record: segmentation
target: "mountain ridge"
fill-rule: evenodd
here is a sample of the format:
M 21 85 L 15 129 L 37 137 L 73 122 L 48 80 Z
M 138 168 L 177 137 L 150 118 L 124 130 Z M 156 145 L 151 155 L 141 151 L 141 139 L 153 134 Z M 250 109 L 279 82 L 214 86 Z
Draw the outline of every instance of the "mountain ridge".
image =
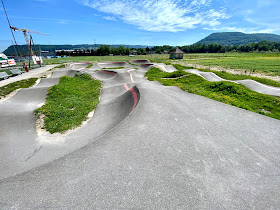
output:
M 280 42 L 280 35 L 268 33 L 258 33 L 248 34 L 240 32 L 215 32 L 217 33 L 213 33 L 199 41 L 194 44 L 210 44 L 214 43 L 224 45 L 224 46 L 229 45 L 234 45 L 247 44 L 252 42 L 256 42 L 265 41 L 263 40 L 271 41 Z

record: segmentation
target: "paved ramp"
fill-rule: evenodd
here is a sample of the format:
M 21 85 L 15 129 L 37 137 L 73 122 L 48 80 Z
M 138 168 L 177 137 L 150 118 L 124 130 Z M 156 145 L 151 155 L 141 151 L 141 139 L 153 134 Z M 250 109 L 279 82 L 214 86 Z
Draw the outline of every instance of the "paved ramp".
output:
M 22 80 L 32 78 L 34 77 L 35 78 L 42 76 L 48 72 L 50 70 L 56 67 L 58 65 L 46 65 L 46 66 L 30 70 L 29 72 L 24 72 L 26 73 L 13 77 L 9 77 L 8 79 L 4 80 L 0 80 L 0 87 Z
M 138 60 L 130 60 L 129 63 L 136 64 L 150 64 L 152 63 L 148 60 L 144 59 L 140 60 L 142 59 Z
M 256 81 L 247 79 L 249 80 L 239 80 L 237 81 L 238 83 L 243 85 L 248 88 L 257 92 L 269 95 L 277 96 L 280 97 L 280 88 L 274 87 L 267 85 L 265 85 Z
M 212 72 L 201 72 L 200 75 L 207 80 L 213 82 L 221 81 L 225 81 L 226 80 L 218 76 Z
M 155 67 L 160 69 L 161 70 L 165 72 L 171 73 L 175 71 L 177 71 L 177 69 L 172 65 L 167 65 L 163 63 L 159 64 L 155 64 Z
M 223 81 L 227 81 L 236 83 L 244 85 L 246 87 L 251 90 L 261 93 L 274 96 L 279 96 L 280 98 L 280 88 L 276 87 L 268 86 L 270 85 L 265 85 L 256 81 L 248 79 L 244 80 L 226 80 L 216 75 L 215 73 L 211 72 L 205 72 L 195 69 L 187 69 L 189 70 L 184 70 L 189 73 L 195 74 L 202 77 L 207 80 L 213 82 Z
M 97 63 L 97 66 L 101 68 L 112 68 L 125 67 L 129 65 L 125 62 L 119 61 L 121 62 L 116 61 L 114 62 L 103 62 Z
M 113 128 L 129 115 L 134 110 L 140 99 L 140 94 L 138 89 L 135 84 L 130 82 L 130 77 L 121 72 L 120 77 L 116 71 L 102 71 L 96 72 L 94 71 L 88 72 L 93 76 L 101 80 L 104 80 L 100 103 L 95 111 L 94 118 L 76 132 L 63 135 L 53 135 L 42 133 L 37 133 L 35 125 L 35 117 L 34 110 L 42 105 L 45 101 L 48 88 L 58 83 L 61 76 L 73 76 L 80 71 L 72 70 L 76 67 L 71 66 L 72 69 L 59 70 L 53 72 L 51 77 L 42 79 L 36 87 L 21 90 L 13 97 L 6 101 L 0 102 L 0 132 L 1 136 L 0 143 L 0 170 L 1 168 L 0 178 L 2 178 L 19 173 L 48 162 L 60 157 L 79 148 L 96 139 L 108 131 Z M 84 64 L 74 64 L 79 68 Z M 105 93 L 114 91 L 113 94 L 107 94 Z M 119 87 L 111 86 L 113 83 Z M 107 83 L 106 80 L 114 80 Z M 89 130 L 88 126 L 92 127 Z
M 85 62 L 81 63 L 75 62 L 77 63 L 70 63 L 66 64 L 66 65 L 67 68 L 71 68 L 77 70 L 83 70 L 84 69 L 92 63 L 90 62 Z
M 29 135 L 38 135 L 31 130 L 24 133 L 11 127 L 6 135 L 11 135 L 15 137 L 5 141 L 1 138 L 1 147 L 11 144 L 10 152 L 3 155 L 3 148 L 0 152 L 1 156 L 0 205 L 1 209 L 118 209 L 278 209 L 280 204 L 279 192 L 280 188 L 280 121 L 258 114 L 234 107 L 200 96 L 185 92 L 177 87 L 167 87 L 155 82 L 147 81 L 143 76 L 147 69 L 139 67 L 136 71 L 131 65 L 129 69 L 114 69 L 117 76 L 109 78 L 105 76 L 100 102 L 92 119 L 85 125 L 69 135 L 56 137 L 42 136 L 36 140 Z M 30 115 L 18 108 L 15 112 L 8 108 L 1 112 L 1 119 L 9 119 L 12 123 L 20 121 L 27 131 L 29 126 L 23 123 L 31 122 Z M 41 94 L 32 99 L 26 96 L 26 102 L 29 100 L 37 103 L 41 101 Z M 102 72 L 87 70 L 93 76 L 101 76 Z M 15 162 L 14 154 L 22 158 L 22 162 Z M 1 101 L 0 110 L 4 110 L 4 106 Z M 3 158 L 7 160 L 7 165 L 3 165 Z M 1 126 L 7 121 L 3 120 Z M 12 161 L 8 162 L 10 156 Z

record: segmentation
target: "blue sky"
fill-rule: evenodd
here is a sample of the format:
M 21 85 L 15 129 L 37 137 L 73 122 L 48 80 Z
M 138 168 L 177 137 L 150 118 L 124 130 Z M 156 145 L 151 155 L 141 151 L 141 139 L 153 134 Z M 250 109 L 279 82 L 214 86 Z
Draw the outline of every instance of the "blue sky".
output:
M 25 28 L 44 33 L 51 36 L 45 36 L 33 34 L 34 44 L 92 44 L 96 43 L 109 44 L 169 45 L 186 45 L 194 43 L 214 32 L 219 32 L 236 31 L 248 33 L 271 33 L 280 34 L 280 0 L 274 0 L 159 0 L 55 0 L 3 0 L 10 19 L 11 25 L 20 28 Z M 0 11 L 0 52 L 11 44 L 12 36 L 1 4 Z M 19 45 L 25 43 L 22 32 L 14 32 Z

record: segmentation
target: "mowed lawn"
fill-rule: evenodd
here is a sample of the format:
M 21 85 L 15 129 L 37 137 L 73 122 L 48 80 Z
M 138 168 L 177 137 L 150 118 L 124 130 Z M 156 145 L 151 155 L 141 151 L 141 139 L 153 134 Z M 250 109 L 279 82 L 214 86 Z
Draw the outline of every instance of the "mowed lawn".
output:
M 223 54 L 188 54 L 184 55 L 184 63 L 198 64 L 201 65 L 213 67 L 214 66 L 219 66 L 224 68 L 233 69 L 238 69 L 249 70 L 255 72 L 261 72 L 270 75 L 280 76 L 280 53 L 227 53 Z

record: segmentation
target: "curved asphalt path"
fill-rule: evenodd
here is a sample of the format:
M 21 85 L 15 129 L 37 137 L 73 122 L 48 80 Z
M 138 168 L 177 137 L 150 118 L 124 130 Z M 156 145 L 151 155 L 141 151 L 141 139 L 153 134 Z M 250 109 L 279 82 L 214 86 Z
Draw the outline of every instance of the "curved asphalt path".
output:
M 202 77 L 207 80 L 213 82 L 224 81 L 228 81 L 233 82 L 239 84 L 241 84 L 250 89 L 257 92 L 269 95 L 276 96 L 280 97 L 280 88 L 276 87 L 274 87 L 260 83 L 256 81 L 248 79 L 244 80 L 226 80 L 216 75 L 215 73 L 211 72 L 205 72 L 195 69 L 192 69 L 188 70 L 184 70 L 189 73 L 195 74 Z
M 94 65 L 91 69 L 83 69 L 93 76 L 104 80 L 101 101 L 96 110 L 94 117 L 84 126 L 65 137 L 64 141 L 59 144 L 44 143 L 41 149 L 27 161 L 31 169 L 16 175 L 11 175 L 0 180 L 0 209 L 37 209 L 41 208 L 60 209 L 196 209 L 278 209 L 280 202 L 280 167 L 280 121 L 275 119 L 237 108 L 200 96 L 187 93 L 176 87 L 165 87 L 156 82 L 150 82 L 143 77 L 148 68 L 142 66 L 137 70 L 127 67 L 123 69 L 117 69 L 104 73 L 97 72 Z M 57 155 L 58 159 L 52 160 L 48 159 L 46 164 L 42 164 L 42 159 L 47 155 Z M 37 167 L 31 164 L 36 159 L 40 160 Z M 133 93 L 133 89 L 136 93 L 137 97 Z

